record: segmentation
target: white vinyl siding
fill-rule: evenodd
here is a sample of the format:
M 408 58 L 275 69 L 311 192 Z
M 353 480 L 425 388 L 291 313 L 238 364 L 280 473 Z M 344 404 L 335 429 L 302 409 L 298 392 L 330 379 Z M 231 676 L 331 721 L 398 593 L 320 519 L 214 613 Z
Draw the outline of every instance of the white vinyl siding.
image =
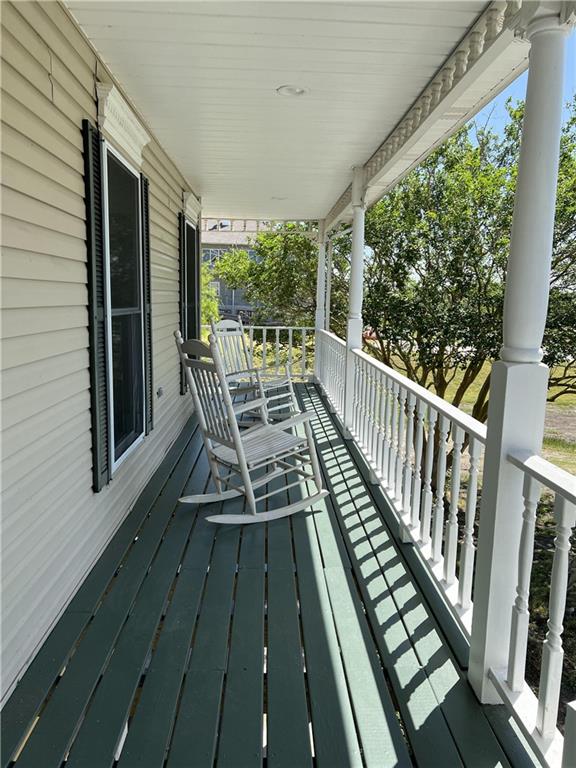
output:
M 150 219 L 154 388 L 162 387 L 165 395 L 154 402 L 154 430 L 117 469 L 112 483 L 97 495 L 92 492 L 91 426 L 89 380 L 86 240 L 81 122 L 86 117 L 96 124 L 95 78 L 107 79 L 107 71 L 60 3 L 5 3 L 2 7 L 2 158 L 3 162 L 2 273 L 2 533 L 3 631 L 2 692 L 8 693 L 106 545 L 186 421 L 192 408 L 188 398 L 179 397 L 178 358 L 172 334 L 179 324 L 178 287 L 178 218 L 185 181 L 154 139 L 145 149 L 142 171 L 150 180 Z

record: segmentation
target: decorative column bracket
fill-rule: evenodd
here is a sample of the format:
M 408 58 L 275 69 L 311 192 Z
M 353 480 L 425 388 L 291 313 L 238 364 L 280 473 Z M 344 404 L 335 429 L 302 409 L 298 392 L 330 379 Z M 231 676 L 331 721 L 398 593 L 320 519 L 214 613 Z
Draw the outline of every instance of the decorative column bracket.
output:
M 513 43 L 525 46 L 526 56 L 530 45 L 525 39 L 524 31 L 532 18 L 543 10 L 544 3 L 515 0 L 496 0 L 481 16 L 401 120 L 367 162 L 364 167 L 367 188 L 366 201 L 368 205 L 385 194 L 387 186 L 382 184 L 382 178 L 393 169 L 396 164 L 427 132 L 443 116 L 457 112 L 454 130 L 469 117 L 471 110 L 453 106 L 467 89 L 490 64 Z M 349 218 L 352 190 L 350 185 L 341 195 L 327 215 L 326 222 L 327 229 L 331 229 L 344 217 Z M 420 153 L 406 168 L 401 169 L 388 186 L 396 182 L 417 163 L 424 158 Z M 556 4 L 566 18 L 570 18 L 574 13 L 574 2 Z M 430 145 L 429 152 L 446 138 L 442 135 Z M 478 109 L 484 104 L 475 104 L 474 109 Z

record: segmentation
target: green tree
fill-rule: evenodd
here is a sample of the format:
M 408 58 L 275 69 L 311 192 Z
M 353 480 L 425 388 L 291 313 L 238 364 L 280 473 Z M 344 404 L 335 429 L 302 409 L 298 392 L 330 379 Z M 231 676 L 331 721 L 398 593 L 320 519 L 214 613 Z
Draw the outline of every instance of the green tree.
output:
M 505 274 L 508 255 L 523 105 L 509 106 L 510 122 L 503 138 L 473 124 L 465 127 L 432 154 L 366 214 L 366 242 L 370 250 L 365 273 L 364 322 L 371 330 L 370 352 L 416 381 L 459 405 L 470 390 L 476 392 L 472 415 L 484 421 L 487 414 L 489 380 L 485 363 L 497 357 L 500 346 Z M 574 356 L 576 348 L 576 200 L 576 126 L 574 103 L 571 117 L 563 129 L 548 327 L 544 338 L 545 360 L 552 368 L 551 384 L 559 387 L 552 396 L 576 391 Z
M 290 326 L 313 325 L 316 303 L 317 244 L 297 223 L 284 231 L 258 232 L 250 246 L 254 252 L 253 258 L 244 249 L 231 251 L 221 256 L 214 268 L 215 275 L 230 287 L 244 289 L 249 302 L 255 306 L 257 322 L 274 322 Z M 342 333 L 344 328 L 340 326 L 342 307 L 346 305 L 347 284 L 338 276 L 346 271 L 336 268 L 332 288 L 332 299 L 337 331 Z M 336 262 L 345 264 L 346 258 L 336 255 Z
M 212 319 L 219 320 L 219 309 L 218 296 L 215 288 L 212 284 L 215 278 L 209 264 L 203 263 L 201 267 L 201 321 L 202 325 L 208 324 Z

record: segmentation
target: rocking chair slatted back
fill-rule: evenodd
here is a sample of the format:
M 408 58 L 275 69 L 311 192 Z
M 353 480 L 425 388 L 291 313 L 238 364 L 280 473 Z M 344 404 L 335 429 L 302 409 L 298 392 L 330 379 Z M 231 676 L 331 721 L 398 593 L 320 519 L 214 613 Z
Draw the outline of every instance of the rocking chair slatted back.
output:
M 247 343 L 243 326 L 241 321 L 228 320 L 222 320 L 217 323 L 211 321 L 212 334 L 215 338 L 223 363 L 226 374 L 230 375 L 235 373 L 250 370 L 253 366 L 253 362 L 251 353 Z
M 187 382 L 193 398 L 196 411 L 198 415 L 200 426 L 209 438 L 224 444 L 232 446 L 233 442 L 233 436 L 230 424 L 230 414 L 235 422 L 231 397 L 227 387 L 221 387 L 216 365 L 213 359 L 210 347 L 199 340 L 183 340 L 180 333 L 176 331 L 175 336 L 181 360 L 184 367 Z

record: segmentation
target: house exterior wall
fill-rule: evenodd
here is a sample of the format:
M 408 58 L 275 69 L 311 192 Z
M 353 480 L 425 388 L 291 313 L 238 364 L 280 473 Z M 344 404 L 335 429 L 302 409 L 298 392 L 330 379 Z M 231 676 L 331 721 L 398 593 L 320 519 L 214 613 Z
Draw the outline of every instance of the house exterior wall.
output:
M 2 10 L 2 362 L 2 695 L 5 699 L 190 416 L 190 398 L 180 396 L 178 360 L 172 333 L 179 323 L 178 211 L 182 210 L 182 193 L 189 185 L 153 138 L 144 150 L 142 171 L 150 180 L 150 207 L 154 390 L 163 387 L 163 396 L 154 400 L 154 430 L 118 468 L 111 483 L 96 495 L 92 489 L 91 423 L 89 382 L 87 260 L 81 123 L 84 117 L 96 123 L 95 79 L 111 80 L 108 72 L 65 9 L 57 2 L 2 3 Z

